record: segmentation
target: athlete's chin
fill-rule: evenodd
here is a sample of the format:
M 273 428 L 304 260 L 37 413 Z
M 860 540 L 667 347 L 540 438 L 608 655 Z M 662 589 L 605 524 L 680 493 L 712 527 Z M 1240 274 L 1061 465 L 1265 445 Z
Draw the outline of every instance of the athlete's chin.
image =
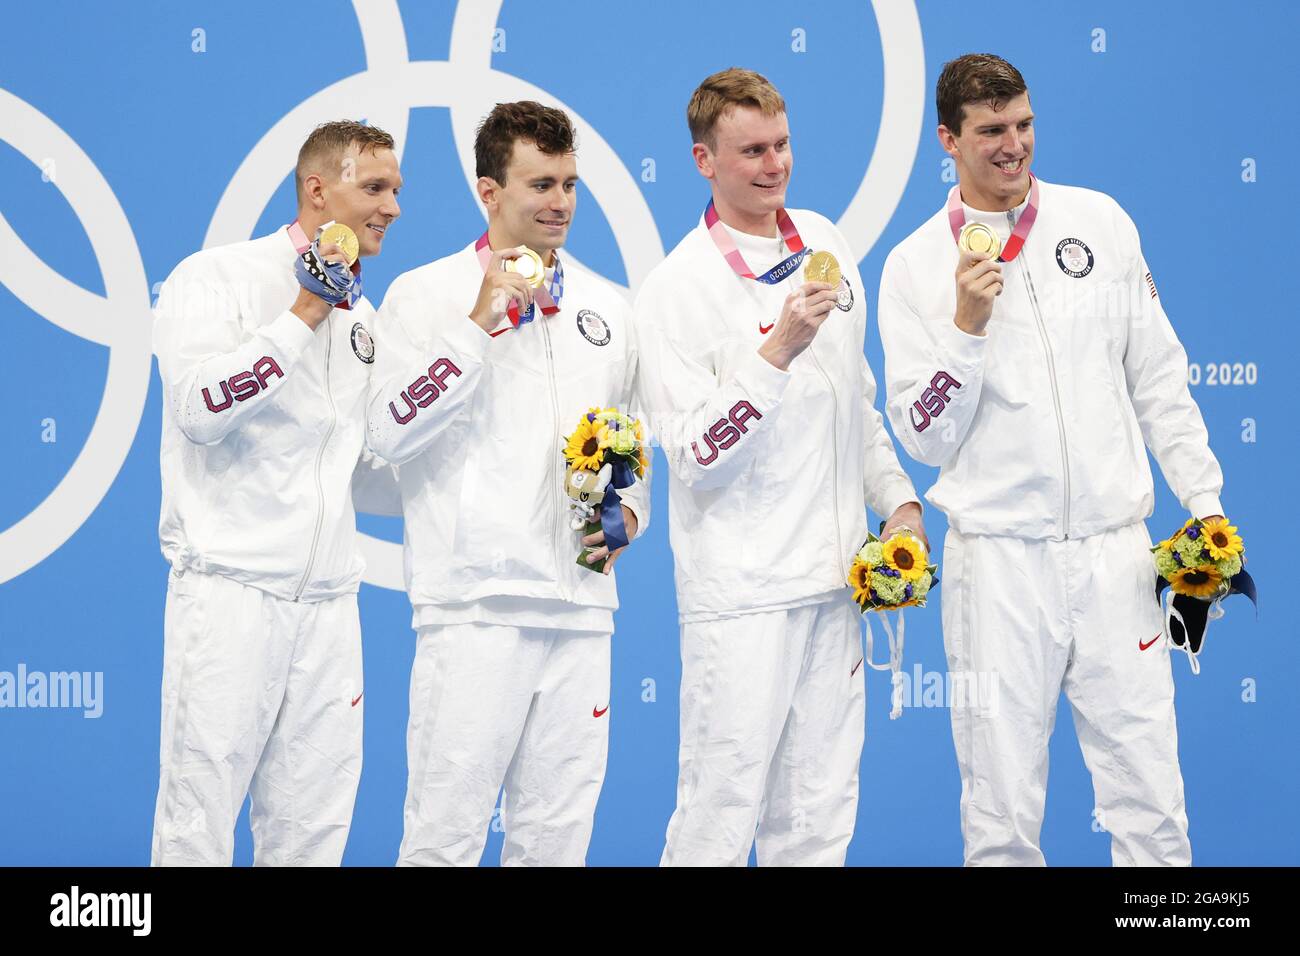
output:
M 539 230 L 535 230 L 531 238 L 529 245 L 537 251 L 544 249 L 551 250 L 563 247 L 569 227 L 567 223 L 561 226 L 544 225 Z

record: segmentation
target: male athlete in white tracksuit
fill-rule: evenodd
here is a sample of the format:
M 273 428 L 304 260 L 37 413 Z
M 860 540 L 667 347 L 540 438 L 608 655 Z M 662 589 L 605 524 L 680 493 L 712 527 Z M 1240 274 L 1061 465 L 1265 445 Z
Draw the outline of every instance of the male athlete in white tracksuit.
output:
M 948 63 L 939 81 L 940 140 L 957 162 L 959 185 L 943 208 L 890 253 L 881 278 L 880 324 L 886 355 L 888 414 L 900 441 L 916 460 L 942 468 L 926 498 L 947 514 L 951 528 L 943 553 L 943 624 L 950 671 L 996 678 L 997 697 L 954 701 L 951 717 L 962 786 L 961 812 L 966 864 L 1042 865 L 1039 843 L 1048 766 L 1048 745 L 1061 689 L 1067 694 L 1096 793 L 1098 820 L 1111 833 L 1114 864 L 1171 865 L 1191 863 L 1169 666 L 1144 519 L 1152 513 L 1155 492 L 1145 450 L 1149 447 L 1182 504 L 1198 518 L 1220 514 L 1222 476 L 1187 384 L 1187 359 L 1163 310 L 1133 223 L 1112 198 L 1090 190 L 1031 181 L 1033 118 L 1022 77 L 1001 59 L 977 54 Z M 985 223 L 998 235 L 1005 263 L 959 250 L 953 234 L 969 222 Z
M 405 274 L 393 282 L 376 322 L 384 342 L 371 393 L 368 443 L 377 454 L 401 465 L 406 579 L 419 640 L 411 679 L 407 793 L 399 865 L 477 865 L 498 794 L 503 786 L 504 865 L 583 865 L 606 765 L 610 701 L 610 645 L 617 594 L 613 575 L 577 567 L 580 542 L 602 545 L 601 533 L 586 540 L 570 527 L 562 441 L 592 407 L 613 407 L 630 414 L 637 355 L 626 302 L 613 286 L 558 255 L 574 214 L 577 180 L 572 128 L 563 112 L 526 102 L 497 105 L 480 129 L 476 143 L 479 194 L 488 212 L 488 232 L 458 252 Z M 546 259 L 546 305 L 521 276 L 501 269 L 522 243 Z M 629 538 L 645 530 L 649 516 L 648 487 L 639 480 L 620 492 Z M 506 308 L 513 296 L 523 320 L 515 325 Z
M 396 511 L 395 475 L 364 452 L 374 310 L 364 298 L 337 309 L 295 277 L 295 264 L 321 224 L 336 219 L 357 233 L 361 257 L 379 253 L 384 230 L 400 213 L 396 198 L 401 180 L 389 135 L 377 129 L 346 122 L 322 125 L 306 140 L 298 162 L 299 208 L 297 221 L 263 238 L 197 252 L 179 265 L 160 290 L 153 337 L 163 385 L 161 545 L 171 569 L 166 607 L 160 778 L 153 837 L 153 865 L 230 865 L 235 821 L 251 787 L 251 820 L 257 865 L 338 865 L 345 849 L 362 761 L 362 660 L 356 595 L 364 567 L 355 540 L 354 503 L 382 499 L 386 479 Z M 321 245 L 323 261 L 342 261 L 337 245 Z
M 792 162 L 784 103 L 765 78 L 749 71 L 729 70 L 706 79 L 688 107 L 699 171 L 711 180 L 713 199 L 702 222 L 656 267 L 639 290 L 634 313 L 641 344 L 643 399 L 671 469 L 670 531 L 675 560 L 682 657 L 679 783 L 662 862 L 666 865 L 744 865 L 756 838 L 759 865 L 841 865 L 854 828 L 865 717 L 860 615 L 846 584 L 849 563 L 867 537 L 866 507 L 922 533 L 919 504 L 874 407 L 876 384 L 863 354 L 867 310 L 853 254 L 833 224 L 815 213 L 782 208 Z M 803 282 L 800 248 L 832 252 L 845 274 L 840 287 Z

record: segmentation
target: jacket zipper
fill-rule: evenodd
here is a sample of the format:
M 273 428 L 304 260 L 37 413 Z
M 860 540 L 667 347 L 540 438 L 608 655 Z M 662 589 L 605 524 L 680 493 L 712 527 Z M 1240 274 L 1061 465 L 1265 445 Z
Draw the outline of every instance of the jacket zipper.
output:
M 833 399 L 832 424 L 832 506 L 835 530 L 836 550 L 836 560 L 842 579 L 847 580 L 848 570 L 844 563 L 844 552 L 842 541 L 838 503 L 838 396 L 831 378 L 825 370 L 817 357 L 812 343 L 810 343 L 807 350 L 815 366 L 827 383 Z
M 560 441 L 559 422 L 559 406 L 556 388 L 551 337 L 549 333 L 549 324 L 544 317 L 539 317 L 546 349 L 548 381 L 551 396 L 553 412 L 553 437 L 552 446 L 554 459 L 560 470 L 555 474 L 559 484 L 553 487 L 550 497 L 554 506 L 553 535 L 557 565 L 556 583 L 564 600 L 572 602 L 572 596 L 564 584 L 563 559 L 562 555 L 563 545 L 560 526 L 560 508 L 555 493 L 556 488 L 563 486 L 564 478 L 562 469 L 563 459 L 559 452 Z
M 815 352 L 815 344 L 810 342 L 806 351 L 810 356 L 814 365 L 825 381 L 831 393 L 833 402 L 832 413 L 832 508 L 835 530 L 836 552 L 836 564 L 842 580 L 847 581 L 848 569 L 844 562 L 844 557 L 838 505 L 838 396 L 833 381 L 822 365 Z M 793 274 L 786 280 L 793 286 L 798 287 L 797 274 Z M 783 244 L 778 246 L 778 256 L 783 255 L 786 248 Z
M 1054 407 L 1057 421 L 1064 480 L 1064 499 L 1062 533 L 1065 539 L 1069 541 L 1071 485 L 1067 442 L 1053 355 L 1045 324 L 1042 317 L 1033 283 L 1026 260 L 1021 256 L 1021 269 L 1044 349 L 1047 360 Z
M 332 348 L 333 331 L 327 318 L 327 329 L 324 368 L 324 388 L 330 411 L 330 421 L 317 453 L 315 465 L 315 477 L 318 499 L 316 522 L 307 562 L 302 579 L 294 596 L 294 602 L 299 601 L 308 581 L 313 568 L 324 516 L 324 496 L 321 472 L 324 453 L 337 421 L 337 415 L 330 383 L 330 360 Z

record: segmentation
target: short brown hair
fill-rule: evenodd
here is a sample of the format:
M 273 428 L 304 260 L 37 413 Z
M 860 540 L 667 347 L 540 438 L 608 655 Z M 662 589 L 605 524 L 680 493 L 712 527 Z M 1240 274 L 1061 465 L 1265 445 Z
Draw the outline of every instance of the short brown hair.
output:
M 381 148 L 394 149 L 394 141 L 391 135 L 380 128 L 349 120 L 340 120 L 319 124 L 306 139 L 299 151 L 295 173 L 295 180 L 298 202 L 302 203 L 305 178 L 317 169 L 332 166 L 342 166 L 342 156 L 353 143 L 358 144 L 361 152 L 370 149 L 373 153 Z
M 1007 61 L 993 54 L 968 54 L 946 63 L 943 67 L 936 85 L 936 105 L 939 122 L 955 135 L 959 135 L 964 117 L 964 105 L 970 103 L 986 103 L 995 111 L 1000 110 L 1007 101 L 1028 91 L 1022 74 Z
M 786 108 L 783 98 L 770 81 L 757 72 L 735 67 L 708 76 L 693 93 L 687 107 L 687 121 L 694 142 L 703 143 L 711 149 L 716 149 L 715 127 L 719 120 L 734 107 L 746 106 L 758 109 L 766 116 L 775 116 L 785 112 Z
M 559 155 L 575 152 L 575 132 L 570 119 L 564 111 L 532 101 L 522 101 L 509 103 L 498 103 L 478 127 L 475 140 L 476 176 L 490 178 L 505 186 L 508 167 L 516 140 L 530 142 L 546 155 Z

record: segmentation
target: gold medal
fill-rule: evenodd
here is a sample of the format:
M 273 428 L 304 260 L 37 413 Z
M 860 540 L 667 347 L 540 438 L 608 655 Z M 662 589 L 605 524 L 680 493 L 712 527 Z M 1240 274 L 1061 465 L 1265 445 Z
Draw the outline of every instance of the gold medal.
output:
M 963 227 L 958 238 L 958 245 L 961 250 L 974 253 L 988 253 L 992 258 L 996 258 L 1001 250 L 1001 241 L 989 226 L 979 222 L 970 222 Z
M 504 261 L 503 266 L 506 271 L 511 271 L 523 276 L 531 287 L 538 288 L 543 284 L 545 277 L 545 270 L 542 258 L 538 253 L 525 246 L 517 247 L 522 254 L 517 258 Z
M 818 251 L 808 257 L 804 271 L 804 278 L 806 282 L 824 282 L 837 289 L 841 281 L 841 271 L 838 262 L 831 253 L 824 251 Z
M 350 268 L 357 260 L 359 252 L 359 243 L 356 235 L 351 228 L 344 224 L 337 222 L 331 222 L 323 225 L 318 242 L 318 247 L 333 244 L 339 246 L 347 260 L 347 264 Z

